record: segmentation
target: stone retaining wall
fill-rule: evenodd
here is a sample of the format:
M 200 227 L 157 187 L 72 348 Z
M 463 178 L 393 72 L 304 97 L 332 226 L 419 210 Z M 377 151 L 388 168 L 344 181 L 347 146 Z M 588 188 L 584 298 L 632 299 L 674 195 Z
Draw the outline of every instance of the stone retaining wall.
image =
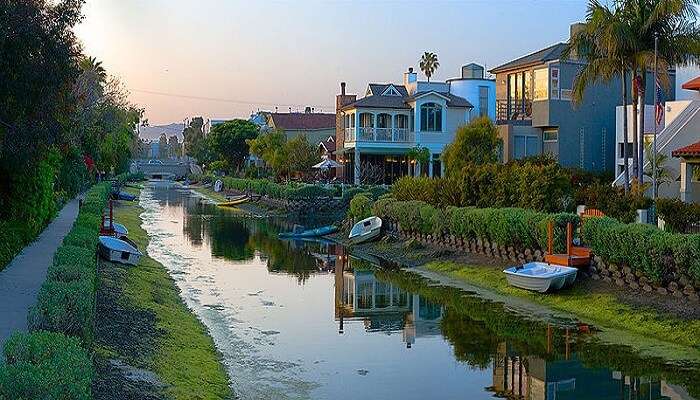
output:
M 700 288 L 694 286 L 691 279 L 682 275 L 677 276 L 665 285 L 661 286 L 655 284 L 638 271 L 634 272 L 630 267 L 606 263 L 599 257 L 595 255 L 588 270 L 580 269 L 577 279 L 589 279 L 600 280 L 644 293 L 655 292 L 661 295 L 673 296 L 680 299 L 684 298 L 698 303 Z M 418 233 L 402 229 L 398 223 L 384 220 L 385 230 L 403 239 L 414 239 L 421 243 L 455 251 L 460 251 L 484 255 L 519 264 L 534 261 L 544 261 L 544 252 L 540 249 L 517 249 L 511 246 L 504 246 L 487 240 L 477 239 L 466 240 L 452 235 L 441 236 Z

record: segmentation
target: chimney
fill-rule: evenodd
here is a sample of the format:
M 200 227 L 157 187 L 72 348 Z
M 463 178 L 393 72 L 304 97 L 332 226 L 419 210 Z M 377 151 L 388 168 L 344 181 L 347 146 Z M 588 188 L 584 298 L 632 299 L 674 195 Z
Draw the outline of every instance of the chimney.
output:
M 578 22 L 570 25 L 570 35 L 569 40 L 573 39 L 576 35 L 584 31 L 585 27 L 585 23 Z M 579 59 L 576 49 L 573 49 L 573 50 L 570 55 L 571 60 L 572 59 Z
M 409 67 L 407 72 L 404 73 L 403 82 L 403 83 L 409 94 L 411 94 L 415 93 L 417 85 L 417 73 L 414 72 L 413 67 Z
M 341 96 L 345 96 L 346 92 L 345 93 L 346 84 L 345 82 L 341 82 L 340 84 L 341 90 Z

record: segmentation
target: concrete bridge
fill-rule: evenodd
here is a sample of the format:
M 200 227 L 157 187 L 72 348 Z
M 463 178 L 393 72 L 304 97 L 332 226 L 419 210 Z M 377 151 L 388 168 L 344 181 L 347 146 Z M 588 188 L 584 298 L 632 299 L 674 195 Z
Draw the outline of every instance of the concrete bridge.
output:
M 181 160 L 137 160 L 133 161 L 130 167 L 130 172 L 135 173 L 142 172 L 147 178 L 162 179 L 174 179 L 184 177 L 191 173 L 202 173 L 201 169 L 197 164 L 192 161 L 187 159 Z

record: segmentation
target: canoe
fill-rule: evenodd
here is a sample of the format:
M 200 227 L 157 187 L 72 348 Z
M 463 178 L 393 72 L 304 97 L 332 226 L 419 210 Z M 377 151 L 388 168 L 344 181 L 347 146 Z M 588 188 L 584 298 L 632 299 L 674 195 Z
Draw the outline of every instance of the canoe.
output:
M 381 234 L 382 221 L 379 217 L 373 216 L 362 220 L 355 224 L 352 229 L 349 236 L 350 241 L 354 244 L 362 243 L 373 239 L 377 237 Z
M 126 241 L 110 236 L 100 236 L 99 239 L 100 244 L 99 247 L 99 253 L 104 259 L 112 262 L 116 262 L 124 264 L 135 265 L 137 264 L 142 254 L 139 250 Z
M 218 203 L 218 206 L 225 207 L 231 207 L 247 202 L 249 199 L 247 195 L 244 195 L 240 196 L 224 202 Z
M 503 271 L 506 275 L 507 280 L 510 285 L 524 289 L 544 293 L 548 291 L 558 290 L 573 284 L 576 278 L 577 273 L 577 269 L 565 266 L 540 262 L 531 262 L 520 266 L 508 268 Z
M 118 200 L 133 201 L 136 199 L 136 196 L 128 193 L 119 191 L 120 192 L 111 193 L 113 198 Z
M 324 236 L 335 232 L 339 229 L 332 225 L 311 229 L 305 230 L 298 232 L 297 231 L 280 233 L 277 235 L 281 238 L 310 238 Z

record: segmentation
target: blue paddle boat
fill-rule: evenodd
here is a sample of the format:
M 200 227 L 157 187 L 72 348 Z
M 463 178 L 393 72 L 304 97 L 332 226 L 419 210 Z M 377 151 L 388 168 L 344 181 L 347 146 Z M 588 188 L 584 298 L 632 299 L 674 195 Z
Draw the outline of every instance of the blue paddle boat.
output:
M 540 262 L 531 262 L 523 265 L 509 268 L 503 271 L 506 275 L 507 280 L 510 285 L 524 289 L 544 293 L 551 290 L 558 290 L 573 284 L 576 278 L 577 272 L 576 268 Z
M 279 233 L 277 237 L 284 238 L 310 238 L 323 236 L 337 232 L 338 228 L 332 225 L 311 229 L 304 230 L 304 228 L 296 224 L 292 232 Z

